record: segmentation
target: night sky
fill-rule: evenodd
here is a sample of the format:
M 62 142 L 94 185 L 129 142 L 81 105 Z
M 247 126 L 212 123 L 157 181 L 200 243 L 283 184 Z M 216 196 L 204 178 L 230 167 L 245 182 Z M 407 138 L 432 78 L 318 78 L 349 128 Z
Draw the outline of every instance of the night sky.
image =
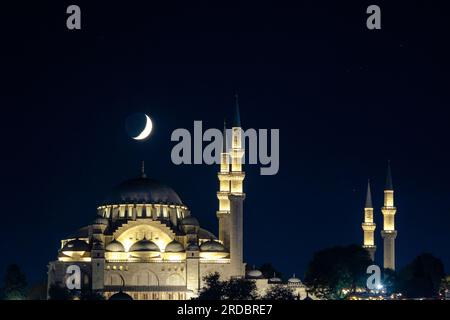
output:
M 193 129 L 193 120 L 203 120 L 205 128 L 221 128 L 224 117 L 231 118 L 233 110 L 233 92 L 239 92 L 243 128 L 280 128 L 280 172 L 274 176 L 259 176 L 259 165 L 246 165 L 244 220 L 244 257 L 250 265 L 270 262 L 287 276 L 295 272 L 301 279 L 314 252 L 330 246 L 362 242 L 362 221 L 367 179 L 371 178 L 376 221 L 377 263 L 382 264 L 381 210 L 387 160 L 391 161 L 397 211 L 397 268 L 402 267 L 420 253 L 429 252 L 442 259 L 448 272 L 450 265 L 450 155 L 448 138 L 450 134 L 449 43 L 450 20 L 442 2 L 316 1 L 296 1 L 296 6 L 278 2 L 260 1 L 244 6 L 227 1 L 215 1 L 211 4 L 189 1 L 183 5 L 171 1 L 119 2 L 100 2 L 58 1 L 29 4 L 19 3 L 14 7 L 2 9 L 1 66 L 2 148 L 1 167 L 2 219 L 0 233 L 0 274 L 11 263 L 19 263 L 31 281 L 45 280 L 47 262 L 56 258 L 59 240 L 96 219 L 96 208 L 114 185 L 139 174 L 141 159 L 146 161 L 147 175 L 162 181 L 173 187 L 205 228 L 217 233 L 217 166 L 172 164 L 170 135 L 175 128 Z M 135 112 L 147 112 L 154 120 L 154 131 L 148 142 L 136 143 L 125 133 L 125 118 Z M 66 6 L 79 3 L 82 11 L 82 31 L 66 30 Z M 369 4 L 379 4 L 382 11 L 382 30 L 370 31 L 366 28 L 366 9 Z

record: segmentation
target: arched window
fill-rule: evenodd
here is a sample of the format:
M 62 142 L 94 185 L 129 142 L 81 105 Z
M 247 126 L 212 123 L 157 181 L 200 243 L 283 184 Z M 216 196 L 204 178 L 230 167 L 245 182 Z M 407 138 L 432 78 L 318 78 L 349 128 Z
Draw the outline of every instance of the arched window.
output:
M 169 276 L 166 281 L 166 284 L 170 286 L 183 286 L 185 285 L 185 281 L 183 277 L 181 275 L 177 274 L 173 274 Z
M 120 286 L 124 285 L 124 281 L 122 276 L 120 274 L 116 273 L 111 273 L 106 279 L 106 285 L 116 286 Z
M 145 271 L 140 271 L 134 274 L 132 278 L 132 285 L 139 286 L 157 286 L 159 285 L 159 281 L 157 277 L 153 272 L 143 270 Z

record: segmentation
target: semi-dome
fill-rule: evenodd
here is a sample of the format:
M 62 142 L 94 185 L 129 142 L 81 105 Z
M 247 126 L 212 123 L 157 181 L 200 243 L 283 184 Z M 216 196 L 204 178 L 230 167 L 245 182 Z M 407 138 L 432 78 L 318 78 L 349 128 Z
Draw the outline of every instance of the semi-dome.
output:
M 214 240 L 210 240 L 205 242 L 200 246 L 200 250 L 203 252 L 222 252 L 226 251 L 225 247 L 219 242 Z
M 105 248 L 106 251 L 111 252 L 124 252 L 125 250 L 125 249 L 122 243 L 114 239 L 114 240 L 109 243 Z
M 168 244 L 165 249 L 165 252 L 174 253 L 184 252 L 185 251 L 183 245 L 177 241 L 175 240 L 174 240 Z
M 170 204 L 177 205 L 184 205 L 176 192 L 171 188 L 153 179 L 143 176 L 138 178 L 127 180 L 115 187 L 110 194 L 106 197 L 105 204 L 136 203 Z
M 191 216 L 186 216 L 188 217 L 183 218 L 180 223 L 185 226 L 199 226 L 199 222 L 195 217 Z
M 137 242 L 132 245 L 129 251 L 132 252 L 145 252 L 143 251 L 152 252 L 160 252 L 160 250 L 159 248 L 153 241 L 145 239 L 143 239 Z
M 63 245 L 62 252 L 84 252 L 89 251 L 89 244 L 85 241 L 78 239 L 74 239 L 76 240 L 72 240 L 68 241 L 64 246 Z

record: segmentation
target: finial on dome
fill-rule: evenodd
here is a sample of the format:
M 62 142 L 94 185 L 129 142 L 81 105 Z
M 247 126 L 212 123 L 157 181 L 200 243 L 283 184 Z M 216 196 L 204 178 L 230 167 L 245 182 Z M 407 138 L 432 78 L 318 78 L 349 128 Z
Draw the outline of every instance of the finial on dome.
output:
M 142 178 L 146 178 L 145 169 L 145 162 L 146 161 L 142 160 L 141 165 L 141 176 Z

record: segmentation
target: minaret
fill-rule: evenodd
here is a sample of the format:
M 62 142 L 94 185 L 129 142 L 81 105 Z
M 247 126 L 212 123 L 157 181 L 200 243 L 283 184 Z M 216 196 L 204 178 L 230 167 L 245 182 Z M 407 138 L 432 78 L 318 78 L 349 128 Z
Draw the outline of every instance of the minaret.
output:
M 221 156 L 220 170 L 218 174 L 219 184 L 219 190 L 217 194 L 219 202 L 219 209 L 217 212 L 217 217 L 219 221 L 219 239 L 229 251 L 230 247 L 230 202 L 229 198 L 230 192 L 230 157 L 227 151 L 227 133 L 226 124 L 224 120 L 223 139 L 223 148 Z
M 372 260 L 374 262 L 376 248 L 374 240 L 374 232 L 376 228 L 376 224 L 374 223 L 373 214 L 373 207 L 371 193 L 370 185 L 370 181 L 368 181 L 366 200 L 365 204 L 364 213 L 364 221 L 362 224 L 362 228 L 364 232 L 364 237 L 363 246 L 369 253 Z
M 384 206 L 382 207 L 383 219 L 384 222 L 383 229 L 381 232 L 382 237 L 384 240 L 384 268 L 387 269 L 395 270 L 395 240 L 397 235 L 397 231 L 395 229 L 395 220 L 396 208 L 394 205 L 394 193 L 391 174 L 390 163 L 388 163 L 387 173 L 386 184 L 384 192 Z
M 242 147 L 242 131 L 237 93 L 235 96 L 235 115 L 232 127 L 232 137 L 230 153 L 231 163 L 231 172 L 229 173 L 230 181 L 230 192 L 229 196 L 230 204 L 230 264 L 231 266 L 230 275 L 236 277 L 241 277 L 245 275 L 245 267 L 243 261 L 243 203 L 246 195 L 243 192 L 243 181 L 245 177 L 245 174 L 242 169 L 243 158 L 245 151 Z

